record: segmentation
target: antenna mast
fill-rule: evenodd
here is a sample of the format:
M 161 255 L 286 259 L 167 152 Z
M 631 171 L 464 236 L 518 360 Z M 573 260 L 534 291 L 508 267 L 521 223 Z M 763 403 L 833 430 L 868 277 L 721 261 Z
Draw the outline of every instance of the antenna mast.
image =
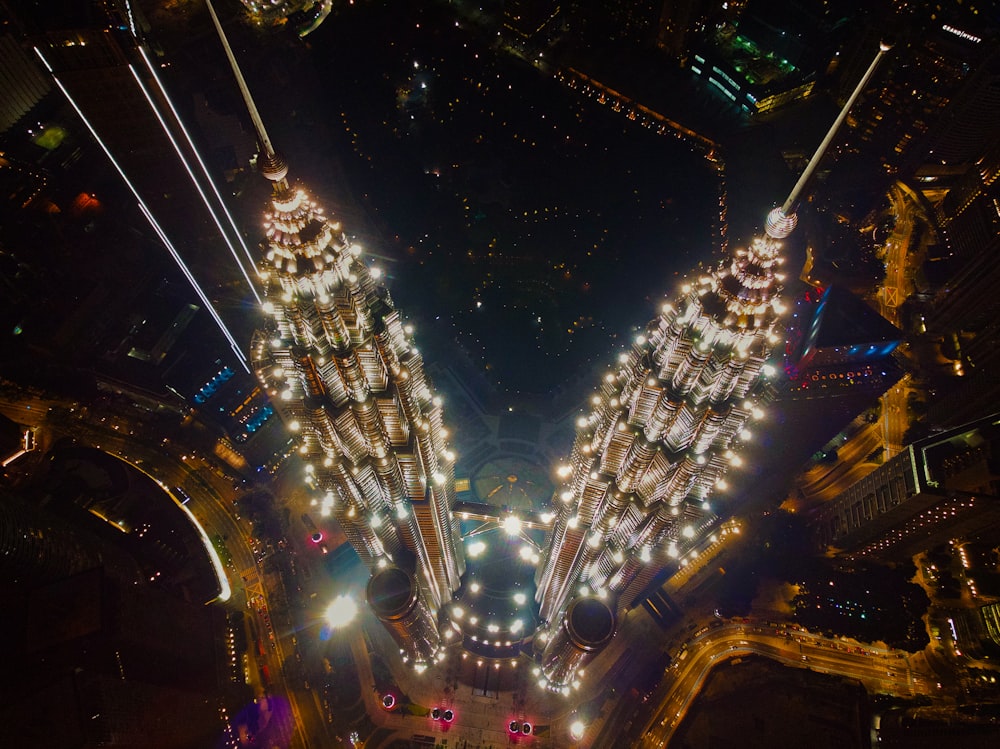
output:
M 284 179 L 287 174 L 287 166 L 274 149 L 252 96 L 217 15 L 211 0 L 205 1 L 237 81 L 240 90 L 256 131 L 260 145 L 264 152 L 264 158 L 261 167 L 265 177 L 272 181 L 277 182 Z

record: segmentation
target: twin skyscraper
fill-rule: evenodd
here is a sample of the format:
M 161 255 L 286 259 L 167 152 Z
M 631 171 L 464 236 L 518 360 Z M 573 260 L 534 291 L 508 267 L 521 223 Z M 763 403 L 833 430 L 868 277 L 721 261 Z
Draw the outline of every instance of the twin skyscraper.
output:
M 508 645 L 512 639 L 537 661 L 544 686 L 562 691 L 614 636 L 620 611 L 661 572 L 689 556 L 722 522 L 711 501 L 762 413 L 761 385 L 772 350 L 782 340 L 782 241 L 794 229 L 797 198 L 847 111 L 885 53 L 882 48 L 786 202 L 767 217 L 764 231 L 724 262 L 685 283 L 599 383 L 587 410 L 580 415 L 570 455 L 552 470 L 557 486 L 545 517 L 548 525 L 535 575 L 538 628 L 496 632 Z M 408 326 L 363 252 L 288 174 L 287 166 L 273 148 L 216 17 L 212 12 L 259 136 L 258 166 L 273 186 L 257 272 L 263 289 L 264 324 L 252 343 L 251 360 L 257 376 L 294 437 L 316 498 L 337 521 L 370 573 L 367 601 L 399 646 L 403 659 L 422 670 L 443 656 L 450 603 L 462 587 L 466 561 L 455 506 L 454 453 L 449 444 L 441 402 L 432 389 Z

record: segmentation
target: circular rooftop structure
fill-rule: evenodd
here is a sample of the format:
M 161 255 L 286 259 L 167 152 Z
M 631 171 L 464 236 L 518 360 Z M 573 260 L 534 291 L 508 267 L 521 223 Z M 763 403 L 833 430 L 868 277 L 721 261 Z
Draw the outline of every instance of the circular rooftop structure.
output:
M 510 658 L 519 654 L 525 640 L 532 636 L 538 624 L 538 610 L 534 598 L 536 590 L 534 579 L 539 553 L 550 518 L 545 513 L 554 490 L 546 471 L 528 457 L 499 455 L 484 462 L 469 480 L 474 500 L 455 508 L 460 524 L 466 559 L 466 572 L 453 601 L 444 607 L 444 614 L 450 621 L 446 624 L 461 637 L 464 648 L 477 655 L 490 658 Z
M 614 634 L 616 625 L 614 612 L 607 604 L 597 598 L 587 597 L 574 601 L 570 606 L 566 615 L 566 623 L 568 631 L 575 644 L 583 650 L 590 651 L 600 648 L 608 642 Z
M 379 617 L 386 620 L 396 620 L 401 618 L 411 611 L 415 603 L 417 594 L 415 582 L 411 576 L 401 569 L 396 567 L 389 567 L 375 573 L 369 580 L 367 588 L 367 598 L 372 608 Z
M 533 634 L 537 626 L 537 606 L 534 599 L 536 589 L 534 577 L 538 556 L 537 544 L 521 524 L 517 524 L 517 535 L 511 534 L 514 524 L 493 520 L 483 523 L 486 527 L 465 537 L 466 573 L 453 601 L 445 609 L 451 627 L 462 636 L 465 649 L 482 656 L 494 658 L 510 658 L 518 654 L 525 639 Z M 463 521 L 464 528 L 469 521 Z

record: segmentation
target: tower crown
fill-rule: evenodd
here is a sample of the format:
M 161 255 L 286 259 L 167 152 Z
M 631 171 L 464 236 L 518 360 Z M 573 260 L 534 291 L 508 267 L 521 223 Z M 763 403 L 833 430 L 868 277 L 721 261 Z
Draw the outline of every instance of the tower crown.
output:
M 268 153 L 265 147 L 260 148 L 264 152 L 258 159 L 258 167 L 264 177 L 273 182 L 280 182 L 286 179 L 288 171 L 288 165 L 284 158 L 276 152 L 272 151 Z
M 327 222 L 322 210 L 302 188 L 287 188 L 276 192 L 271 199 L 272 210 L 265 214 L 266 260 L 275 271 L 293 276 L 303 276 L 314 273 L 322 273 L 331 267 L 338 254 L 354 247 L 349 245 L 334 247 L 335 234 L 340 230 L 340 224 Z M 321 293 L 320 289 L 312 289 L 316 293 Z M 307 290 L 308 284 L 301 290 Z

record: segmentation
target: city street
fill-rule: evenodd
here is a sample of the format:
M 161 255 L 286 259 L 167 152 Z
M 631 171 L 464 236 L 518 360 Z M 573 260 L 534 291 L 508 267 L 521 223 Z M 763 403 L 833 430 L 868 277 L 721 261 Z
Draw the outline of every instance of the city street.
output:
M 890 651 L 843 640 L 826 638 L 786 625 L 773 626 L 760 621 L 748 621 L 743 623 L 730 622 L 695 637 L 680 652 L 656 696 L 659 706 L 636 737 L 642 736 L 640 747 L 664 747 L 698 695 L 710 670 L 726 660 L 754 654 L 770 658 L 782 664 L 858 679 L 869 692 L 911 697 L 917 694 L 938 696 L 934 673 L 917 669 L 904 651 Z M 613 743 L 596 741 L 592 747 L 613 747 Z
M 263 581 L 249 522 L 240 515 L 237 505 L 236 475 L 225 474 L 226 465 L 220 461 L 196 454 L 178 445 L 128 428 L 128 420 L 119 415 L 92 410 L 85 411 L 56 399 L 21 396 L 0 401 L 0 414 L 35 428 L 39 456 L 61 439 L 70 438 L 83 445 L 97 448 L 128 463 L 173 493 L 178 486 L 190 499 L 184 504 L 200 524 L 209 538 L 222 538 L 231 560 L 225 571 L 233 594 L 224 604 L 229 610 L 241 610 L 248 616 L 246 679 L 258 699 L 266 693 L 288 694 L 294 726 L 274 725 L 289 746 L 307 749 L 312 745 L 304 738 L 309 732 L 304 729 L 303 712 L 315 726 L 323 722 L 311 693 L 302 694 L 286 685 L 282 668 L 290 651 L 292 631 L 278 632 L 268 602 L 268 590 Z M 273 683 L 268 689 L 261 674 L 264 666 Z M 264 644 L 264 655 L 258 651 L 255 632 Z
M 894 229 L 885 243 L 885 263 L 886 275 L 879 298 L 881 315 L 898 327 L 902 325 L 898 307 L 915 291 L 908 267 L 924 254 L 924 246 L 911 247 L 914 237 L 914 220 L 915 202 L 897 183 L 889 193 L 890 204 L 895 220 Z M 889 459 L 902 450 L 904 434 L 909 425 L 907 398 L 909 391 L 910 374 L 884 394 L 881 400 L 882 408 L 882 434 L 885 458 Z M 926 238 L 920 241 L 926 243 Z

